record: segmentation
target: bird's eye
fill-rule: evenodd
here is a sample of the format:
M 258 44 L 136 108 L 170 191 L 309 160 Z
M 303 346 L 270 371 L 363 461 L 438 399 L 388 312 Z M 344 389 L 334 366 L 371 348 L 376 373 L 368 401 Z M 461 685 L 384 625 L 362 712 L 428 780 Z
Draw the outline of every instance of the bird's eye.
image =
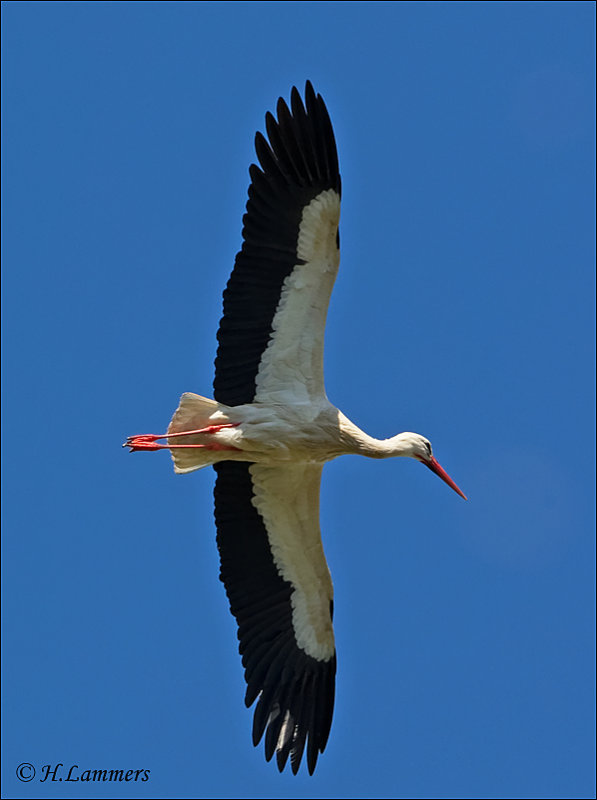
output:
M 425 444 L 425 446 L 427 450 L 429 456 L 431 456 L 432 452 L 432 450 L 430 442 L 426 441 Z

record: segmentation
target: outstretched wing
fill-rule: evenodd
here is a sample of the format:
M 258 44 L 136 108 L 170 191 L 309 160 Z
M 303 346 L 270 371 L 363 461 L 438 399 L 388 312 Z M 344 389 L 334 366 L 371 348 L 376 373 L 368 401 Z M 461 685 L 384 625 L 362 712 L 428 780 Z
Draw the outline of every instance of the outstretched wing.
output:
M 323 100 L 307 81 L 304 106 L 297 88 L 291 90 L 291 111 L 281 97 L 277 103 L 277 121 L 270 112 L 265 116 L 269 143 L 260 132 L 256 134 L 255 147 L 261 167 L 251 165 L 247 212 L 243 218 L 243 244 L 224 294 L 224 312 L 218 334 L 219 345 L 215 365 L 214 398 L 227 406 L 254 402 L 275 403 L 293 403 L 315 400 L 325 394 L 323 375 L 323 342 L 328 303 L 339 265 L 339 223 L 341 186 L 336 147 L 331 123 Z
M 265 731 L 265 752 L 268 762 L 276 752 L 278 768 L 282 771 L 290 755 L 292 771 L 297 773 L 306 744 L 308 770 L 312 775 L 319 754 L 324 750 L 330 730 L 334 701 L 336 661 L 332 623 L 333 589 L 322 546 L 319 527 L 319 492 L 322 466 L 305 464 L 277 467 L 239 462 L 216 463 L 215 511 L 222 580 L 239 627 L 238 634 L 247 687 L 245 701 L 248 708 L 258 697 L 253 726 L 253 741 L 257 746 Z

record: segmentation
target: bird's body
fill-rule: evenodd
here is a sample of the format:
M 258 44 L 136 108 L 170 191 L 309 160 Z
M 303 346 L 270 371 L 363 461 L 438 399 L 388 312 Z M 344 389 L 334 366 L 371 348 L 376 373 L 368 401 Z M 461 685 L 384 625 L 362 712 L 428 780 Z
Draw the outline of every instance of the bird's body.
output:
M 385 440 L 378 440 L 366 434 L 325 398 L 319 401 L 274 406 L 257 403 L 229 407 L 192 393 L 185 393 L 169 427 L 166 437 L 176 472 L 185 473 L 222 461 L 238 461 L 282 466 L 294 463 L 322 464 L 342 455 L 361 455 L 373 458 L 428 455 L 424 437 L 407 432 Z M 202 429 L 203 433 L 187 433 Z M 191 447 L 179 447 L 180 443 Z
M 211 464 L 216 471 L 215 512 L 222 578 L 239 628 L 238 633 L 247 686 L 246 705 L 258 700 L 253 723 L 253 740 L 256 745 L 265 733 L 266 759 L 275 755 L 281 771 L 290 757 L 293 773 L 298 770 L 305 747 L 309 772 L 313 773 L 318 755 L 324 750 L 330 729 L 334 702 L 336 659 L 333 629 L 333 590 L 319 531 L 319 490 L 323 464 L 343 454 L 359 454 L 374 458 L 409 456 L 425 464 L 464 498 L 461 491 L 433 457 L 428 439 L 409 431 L 381 441 L 368 436 L 328 401 L 323 382 L 323 345 L 327 308 L 339 265 L 340 176 L 333 130 L 323 101 L 307 81 L 304 104 L 296 88 L 292 88 L 290 109 L 280 98 L 277 121 L 270 113 L 265 117 L 269 143 L 258 133 L 255 146 L 261 167 L 250 167 L 251 183 L 243 230 L 243 245 L 224 294 L 224 313 L 218 334 L 214 400 L 185 392 L 165 435 L 130 436 L 126 443 L 132 450 L 170 449 L 176 472 L 187 473 Z
M 234 451 L 215 451 L 204 450 L 202 456 L 209 463 L 224 460 L 234 460 L 272 465 L 282 465 L 292 463 L 322 464 L 338 456 L 356 450 L 347 428 L 343 426 L 341 413 L 325 400 L 320 403 L 309 403 L 272 406 L 251 404 L 229 407 L 217 404 L 207 421 L 203 421 L 202 410 L 191 420 L 192 429 L 223 424 L 231 426 L 210 434 L 193 436 L 194 443 L 215 443 L 235 449 Z M 176 471 L 178 461 L 190 455 L 188 451 L 172 449 Z M 197 402 L 196 397 L 187 395 L 181 399 L 182 406 L 195 403 L 203 408 L 205 400 Z M 176 432 L 180 427 L 176 415 L 168 432 Z M 169 443 L 176 444 L 175 439 L 170 437 Z

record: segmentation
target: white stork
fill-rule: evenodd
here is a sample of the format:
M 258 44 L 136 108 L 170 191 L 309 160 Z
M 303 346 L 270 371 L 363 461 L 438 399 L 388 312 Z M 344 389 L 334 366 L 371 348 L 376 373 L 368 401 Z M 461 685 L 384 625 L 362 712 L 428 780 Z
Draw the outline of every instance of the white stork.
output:
M 328 401 L 324 386 L 323 363 L 324 329 L 329 300 L 339 265 L 339 226 L 341 185 L 334 134 L 324 102 L 307 81 L 304 105 L 297 88 L 292 88 L 290 109 L 280 97 L 276 117 L 266 114 L 267 139 L 258 132 L 254 143 L 261 168 L 251 164 L 247 208 L 243 221 L 243 243 L 225 292 L 215 365 L 214 400 L 184 392 L 166 434 L 128 437 L 129 451 L 170 449 L 176 473 L 187 473 L 212 464 L 216 471 L 215 514 L 222 578 L 236 623 L 247 685 L 246 707 L 258 699 L 253 721 L 253 741 L 256 746 L 265 732 L 265 754 L 268 762 L 275 752 L 280 772 L 289 760 L 296 775 L 306 746 L 308 771 L 312 774 L 329 736 L 334 703 L 336 658 L 332 623 L 333 590 L 319 532 L 319 499 L 321 472 L 325 462 L 344 454 L 359 454 L 374 458 L 409 456 L 425 464 L 462 497 L 466 497 L 434 458 L 429 440 L 409 431 L 381 441 L 368 436 Z

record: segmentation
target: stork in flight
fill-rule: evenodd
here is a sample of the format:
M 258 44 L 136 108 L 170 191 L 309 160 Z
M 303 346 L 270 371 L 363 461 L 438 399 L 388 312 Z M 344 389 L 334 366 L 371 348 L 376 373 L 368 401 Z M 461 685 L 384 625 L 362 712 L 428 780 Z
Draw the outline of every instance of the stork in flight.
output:
M 258 698 L 253 724 L 253 741 L 256 746 L 265 732 L 265 755 L 268 762 L 275 753 L 280 772 L 289 760 L 296 775 L 306 746 L 307 769 L 311 775 L 328 740 L 334 704 L 336 658 L 333 629 L 333 588 L 322 545 L 319 524 L 319 493 L 323 464 L 345 453 L 378 458 L 408 456 L 424 464 L 466 500 L 463 493 L 434 458 L 429 440 L 409 431 L 381 441 L 368 436 L 328 401 L 324 387 L 323 364 L 324 329 L 329 300 L 339 265 L 339 226 L 341 185 L 334 133 L 324 102 L 307 81 L 304 102 L 296 88 L 292 88 L 290 109 L 280 97 L 276 117 L 266 114 L 267 139 L 258 131 L 254 147 L 261 167 L 251 164 L 247 211 L 243 218 L 243 243 L 225 291 L 215 367 L 214 400 L 184 392 L 166 434 L 130 436 L 125 444 L 132 451 L 169 449 L 176 473 L 188 473 L 211 464 L 216 471 L 215 514 L 222 580 L 238 626 L 239 648 L 245 670 L 247 708 Z

